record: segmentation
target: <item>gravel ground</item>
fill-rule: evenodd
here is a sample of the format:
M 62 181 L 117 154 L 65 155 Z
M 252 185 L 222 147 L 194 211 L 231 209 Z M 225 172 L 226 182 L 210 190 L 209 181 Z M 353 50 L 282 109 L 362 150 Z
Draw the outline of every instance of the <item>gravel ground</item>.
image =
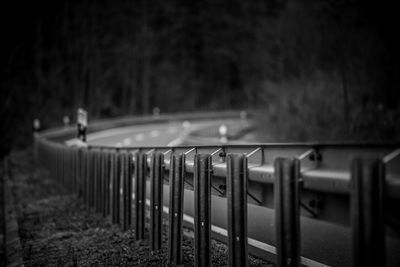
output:
M 156 252 L 150 251 L 148 240 L 134 241 L 134 230 L 122 231 L 120 226 L 111 224 L 109 220 L 87 209 L 75 195 L 71 194 L 53 180 L 49 178 L 47 172 L 37 167 L 32 160 L 32 155 L 30 151 L 12 153 L 11 162 L 12 174 L 11 181 L 12 189 L 16 202 L 20 236 L 23 248 L 24 266 L 168 266 L 167 259 L 167 220 L 164 221 L 164 229 L 163 246 L 161 250 Z M 217 266 L 227 266 L 227 247 L 220 242 L 212 241 L 212 265 Z M 183 247 L 184 255 L 184 266 L 192 266 L 194 258 L 193 249 L 194 245 L 190 230 L 185 229 L 184 243 Z M 274 266 L 262 260 L 249 256 L 249 266 Z

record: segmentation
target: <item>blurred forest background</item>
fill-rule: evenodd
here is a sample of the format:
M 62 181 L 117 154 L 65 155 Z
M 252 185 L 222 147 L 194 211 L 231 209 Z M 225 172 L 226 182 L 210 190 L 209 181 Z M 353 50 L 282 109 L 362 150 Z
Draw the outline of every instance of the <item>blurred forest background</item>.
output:
M 3 41 L 1 80 L 1 111 L 2 155 L 11 147 L 26 145 L 30 140 L 33 118 L 40 118 L 44 127 L 60 125 L 64 114 L 74 118 L 77 107 L 84 107 L 89 111 L 90 119 L 149 113 L 155 105 L 163 112 L 232 109 L 255 109 L 259 111 L 260 131 L 264 131 L 276 141 L 337 140 L 398 140 L 400 130 L 399 55 L 399 43 L 396 39 L 394 4 L 369 1 L 339 0 L 250 0 L 209 0 L 195 1 L 117 0 L 14 1 L 6 3 L 1 11 Z

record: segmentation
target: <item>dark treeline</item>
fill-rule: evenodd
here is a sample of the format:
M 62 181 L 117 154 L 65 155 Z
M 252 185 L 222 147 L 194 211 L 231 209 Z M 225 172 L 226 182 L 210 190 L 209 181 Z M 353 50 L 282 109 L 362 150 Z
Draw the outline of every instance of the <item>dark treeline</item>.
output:
M 8 49 L 4 51 L 2 75 L 2 133 L 11 137 L 9 128 L 19 126 L 18 131 L 28 134 L 33 118 L 39 117 L 46 126 L 60 124 L 63 114 L 73 117 L 78 106 L 86 108 L 92 118 L 149 113 L 155 105 L 163 112 L 212 109 L 253 108 L 261 110 L 261 124 L 273 139 L 298 141 L 314 139 L 377 139 L 394 140 L 399 134 L 399 68 L 398 45 L 395 41 L 392 23 L 393 7 L 362 1 L 341 0 L 275 1 L 258 0 L 246 1 L 234 0 L 172 1 L 138 0 L 89 0 L 75 1 L 32 1 L 20 6 L 14 4 L 3 12 L 9 12 L 2 23 L 9 40 Z

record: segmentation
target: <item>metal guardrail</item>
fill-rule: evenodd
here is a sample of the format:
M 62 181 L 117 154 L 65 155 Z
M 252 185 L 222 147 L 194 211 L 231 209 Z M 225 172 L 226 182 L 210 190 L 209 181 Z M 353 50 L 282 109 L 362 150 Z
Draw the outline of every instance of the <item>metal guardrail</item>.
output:
M 265 243 L 272 245 L 261 251 L 273 255 L 269 259 L 275 260 L 279 266 L 320 265 L 337 265 L 341 263 L 354 266 L 394 266 L 400 262 L 399 247 L 400 219 L 395 207 L 400 200 L 400 183 L 399 144 L 330 144 L 312 143 L 290 144 L 258 144 L 244 145 L 116 148 L 90 146 L 86 148 L 69 147 L 46 139 L 46 135 L 37 135 L 36 140 L 37 155 L 42 164 L 48 168 L 53 176 L 79 195 L 87 205 L 105 216 L 110 216 L 113 223 L 120 223 L 125 230 L 133 226 L 137 240 L 144 239 L 146 194 L 150 197 L 150 220 L 149 229 L 151 250 L 158 250 L 161 246 L 163 201 L 165 173 L 169 174 L 169 219 L 168 248 L 169 262 L 178 265 L 182 262 L 182 230 L 186 205 L 185 184 L 194 191 L 193 204 L 195 256 L 195 266 L 210 266 L 210 242 L 212 229 L 217 228 L 212 221 L 211 207 L 214 199 L 225 199 L 225 217 L 215 222 L 227 230 L 230 266 L 246 266 L 249 247 L 257 247 L 255 235 L 261 231 L 268 234 Z M 310 245 L 309 236 L 303 234 L 315 226 L 315 231 L 337 233 L 337 227 L 349 227 L 351 239 L 351 253 L 342 259 L 335 259 L 335 253 L 319 255 L 318 244 Z M 253 229 L 254 222 L 249 217 L 255 220 L 257 216 L 251 217 L 257 207 L 273 210 L 273 216 L 266 221 L 262 229 Z M 330 249 L 343 250 L 336 242 Z M 330 240 L 322 240 L 328 248 Z

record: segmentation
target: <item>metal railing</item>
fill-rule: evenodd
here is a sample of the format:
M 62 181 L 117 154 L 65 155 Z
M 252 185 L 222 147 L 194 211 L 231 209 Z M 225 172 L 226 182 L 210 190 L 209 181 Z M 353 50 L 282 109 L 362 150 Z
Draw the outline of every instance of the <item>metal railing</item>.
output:
M 85 148 L 71 147 L 46 139 L 46 135 L 38 135 L 35 140 L 39 161 L 50 170 L 52 176 L 81 197 L 86 205 L 127 229 L 133 226 L 137 241 L 144 238 L 146 204 L 149 206 L 150 216 L 149 230 L 151 250 L 161 249 L 163 211 L 169 211 L 168 256 L 170 263 L 177 265 L 182 264 L 182 238 L 187 206 L 192 206 L 196 266 L 210 266 L 210 242 L 213 232 L 218 232 L 229 248 L 229 266 L 247 266 L 248 250 L 278 262 L 278 266 L 321 265 L 382 266 L 399 264 L 399 215 L 393 211 L 400 198 L 400 183 L 399 144 L 323 144 L 319 143 L 230 145 L 218 146 L 142 147 L 131 147 L 119 148 L 92 146 Z M 344 228 L 349 229 L 343 236 L 351 241 L 339 248 L 337 241 L 330 245 L 330 240 L 322 240 L 312 244 L 317 239 L 304 234 L 314 230 L 323 239 L 325 230 L 332 238 Z M 260 209 L 273 214 L 255 228 Z M 224 207 L 222 218 L 211 212 L 216 201 Z M 319 256 L 319 247 L 321 242 L 329 248 Z M 261 232 L 267 235 L 260 243 L 256 236 Z M 344 251 L 339 253 L 343 258 L 339 260 L 333 250 Z M 168 208 L 163 206 L 168 200 Z M 345 252 L 349 246 L 351 252 Z

